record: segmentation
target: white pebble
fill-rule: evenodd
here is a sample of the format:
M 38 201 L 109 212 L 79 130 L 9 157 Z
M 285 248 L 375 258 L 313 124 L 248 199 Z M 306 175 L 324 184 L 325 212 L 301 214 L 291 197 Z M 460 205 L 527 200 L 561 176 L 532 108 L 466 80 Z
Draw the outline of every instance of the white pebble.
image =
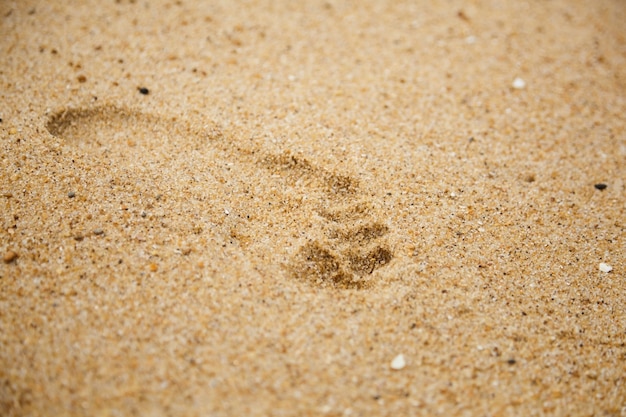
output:
M 526 87 L 526 83 L 522 78 L 516 77 L 518 78 L 515 78 L 512 84 L 512 87 L 516 89 L 523 89 Z
M 607 273 L 611 272 L 613 268 L 609 265 L 605 263 L 600 263 L 599 266 L 600 271 Z
M 400 354 L 395 357 L 391 363 L 391 368 L 394 370 L 399 370 L 403 369 L 406 365 L 406 361 L 404 357 L 404 355 Z

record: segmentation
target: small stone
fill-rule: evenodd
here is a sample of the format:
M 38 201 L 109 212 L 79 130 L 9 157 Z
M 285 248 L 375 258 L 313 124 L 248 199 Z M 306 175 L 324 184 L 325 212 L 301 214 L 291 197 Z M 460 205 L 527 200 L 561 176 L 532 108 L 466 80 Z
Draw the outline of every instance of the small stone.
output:
M 146 95 L 150 94 L 149 93 L 149 89 L 145 87 L 141 87 L 139 88 L 138 89 L 138 90 L 141 94 Z
M 515 78 L 512 84 L 512 87 L 515 89 L 523 89 L 526 87 L 526 83 L 522 78 L 516 77 L 518 78 Z
M 79 75 L 77 78 L 78 82 L 81 83 L 85 83 L 87 80 L 86 76 L 82 75 Z
M 75 193 L 74 191 L 69 191 L 71 192 L 68 192 L 67 196 L 70 198 L 74 198 L 76 194 Z
M 597 183 L 599 184 L 595 184 L 594 186 L 596 189 L 601 191 L 606 189 L 607 187 L 607 185 L 603 183 Z
M 599 266 L 600 271 L 606 273 L 608 273 L 612 271 L 613 270 L 612 266 L 609 265 L 605 263 L 600 263 Z
M 101 235 L 105 232 L 102 229 L 98 228 L 93 231 L 94 236 L 95 235 Z
M 535 175 L 533 174 L 527 174 L 524 179 L 526 182 L 531 183 L 536 181 Z
M 392 360 L 391 364 L 391 368 L 394 370 L 399 370 L 403 369 L 406 365 L 406 361 L 404 355 L 400 354 L 399 354 Z
M 18 258 L 18 254 L 15 252 L 11 250 L 9 250 L 4 254 L 3 259 L 4 263 L 10 263 L 14 261 Z

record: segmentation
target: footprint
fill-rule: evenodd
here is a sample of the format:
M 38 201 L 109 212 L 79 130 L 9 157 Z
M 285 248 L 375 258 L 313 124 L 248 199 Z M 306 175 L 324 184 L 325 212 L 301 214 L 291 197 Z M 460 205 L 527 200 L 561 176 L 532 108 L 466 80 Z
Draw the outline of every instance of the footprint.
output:
M 214 186 L 216 181 L 226 185 L 218 190 L 224 194 L 224 201 L 231 203 L 238 215 L 232 214 L 230 222 L 225 222 L 222 232 L 266 263 L 275 262 L 260 255 L 263 250 L 275 253 L 280 241 L 298 247 L 284 264 L 290 276 L 319 287 L 361 289 L 373 287 L 374 272 L 388 264 L 394 256 L 386 240 L 390 228 L 373 217 L 372 203 L 356 179 L 314 165 L 306 158 L 288 151 L 277 154 L 264 152 L 252 146 L 246 146 L 221 133 L 215 125 L 202 122 L 162 118 L 132 110 L 108 105 L 97 107 L 62 110 L 52 115 L 46 125 L 49 132 L 90 157 L 132 172 L 149 170 L 147 176 L 157 181 L 168 170 L 189 179 L 180 183 L 196 182 L 195 193 L 202 194 L 202 187 Z M 219 178 L 234 165 L 244 167 L 257 176 L 242 179 L 238 176 Z M 312 219 L 311 228 L 294 237 L 295 228 L 304 211 L 306 217 Z M 198 165 L 205 166 L 212 175 L 197 171 Z M 255 242 L 258 237 L 269 238 L 269 242 Z M 254 199 L 258 200 L 254 205 L 247 202 Z
M 317 209 L 317 214 L 325 220 L 324 235 L 324 241 L 309 241 L 299 250 L 292 270 L 294 275 L 304 277 L 318 285 L 345 288 L 352 288 L 359 289 L 371 287 L 375 284 L 371 278 L 374 271 L 388 264 L 393 259 L 393 254 L 386 240 L 389 230 L 388 226 L 373 219 L 371 204 L 362 201 L 355 203 L 350 202 L 346 205 L 337 204 L 337 208 L 329 210 L 326 206 Z
M 362 194 L 358 182 L 353 177 L 338 174 L 313 165 L 306 159 L 287 152 L 279 155 L 271 155 L 264 158 L 262 163 L 269 169 L 279 173 L 292 183 L 306 182 L 307 192 L 313 189 L 321 190 L 323 195 L 315 212 L 325 220 L 324 240 L 309 240 L 298 251 L 291 263 L 291 272 L 293 276 L 306 280 L 318 286 L 327 287 L 361 289 L 371 287 L 374 283 L 369 278 L 373 272 L 389 263 L 393 259 L 393 254 L 385 239 L 389 231 L 389 227 L 372 219 L 371 209 L 366 201 L 358 202 Z
M 275 172 L 279 172 L 292 181 L 300 181 L 304 179 L 313 187 L 321 187 L 322 190 L 332 195 L 355 195 L 358 188 L 356 181 L 349 177 L 328 172 L 320 168 L 314 167 L 307 159 L 294 155 L 289 152 L 285 152 L 279 155 L 269 155 L 263 158 L 262 162 L 265 167 Z
M 374 284 L 366 278 L 374 272 L 374 271 L 390 262 L 393 257 L 392 253 L 386 245 L 382 244 L 377 235 L 368 235 L 372 226 L 366 226 L 358 230 L 342 235 L 331 237 L 324 246 L 317 241 L 307 242 L 298 252 L 293 269 L 294 275 L 304 277 L 316 284 L 324 287 L 351 288 L 360 289 L 369 287 Z M 373 227 L 387 233 L 386 227 L 374 223 Z
M 169 120 L 138 112 L 109 105 L 98 107 L 74 109 L 66 109 L 56 113 L 49 117 L 46 128 L 52 135 L 63 139 L 71 145 L 86 153 L 93 154 L 101 154 L 111 158 L 130 153 L 135 157 L 143 155 L 148 151 L 154 152 L 178 146 L 173 140 L 184 136 L 188 141 L 194 139 L 203 139 L 213 136 L 217 136 L 218 132 L 215 126 L 205 127 L 204 132 L 190 130 L 190 126 L 178 123 L 175 117 Z M 195 140 L 195 144 L 199 145 L 201 141 Z

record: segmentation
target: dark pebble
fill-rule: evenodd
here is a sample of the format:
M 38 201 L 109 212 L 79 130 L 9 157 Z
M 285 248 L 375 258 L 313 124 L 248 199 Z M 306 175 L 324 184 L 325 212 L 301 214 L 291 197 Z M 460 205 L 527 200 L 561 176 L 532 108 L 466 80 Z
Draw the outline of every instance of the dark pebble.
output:
M 69 192 L 67 193 L 69 194 L 67 194 L 69 198 L 74 198 L 75 196 L 75 192 L 71 191 Z
M 507 362 L 509 365 L 514 365 L 516 362 L 516 360 L 512 358 L 510 359 L 508 359 Z
M 599 183 L 594 185 L 595 188 L 602 191 L 603 190 L 607 188 L 607 185 L 603 183 Z
M 148 95 L 149 93 L 149 89 L 145 87 L 141 87 L 138 89 L 140 93 L 144 95 Z

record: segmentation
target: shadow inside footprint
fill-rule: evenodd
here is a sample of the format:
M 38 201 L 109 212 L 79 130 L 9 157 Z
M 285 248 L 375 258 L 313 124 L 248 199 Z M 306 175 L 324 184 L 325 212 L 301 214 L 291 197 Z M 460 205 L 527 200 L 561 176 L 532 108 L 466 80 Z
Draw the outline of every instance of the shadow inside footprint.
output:
M 346 272 L 339 257 L 326 248 L 316 242 L 309 242 L 302 247 L 297 256 L 297 265 L 294 271 L 296 275 L 301 276 L 307 279 L 312 283 L 322 287 L 349 288 L 354 288 L 359 289 L 364 287 L 365 283 L 352 275 Z
M 325 246 L 316 241 L 310 241 L 301 248 L 295 258 L 296 262 L 292 265 L 292 273 L 296 276 L 304 278 L 318 286 L 327 287 L 359 289 L 372 287 L 374 283 L 370 277 L 374 271 L 388 264 L 393 258 L 393 254 L 385 241 L 385 236 L 389 231 L 388 227 L 376 222 L 370 223 L 354 228 L 346 230 L 344 222 L 336 222 L 325 234 L 327 239 Z M 354 211 L 362 215 L 361 205 L 354 206 Z M 364 221 L 361 217 L 358 221 Z
M 305 279 L 318 286 L 327 288 L 362 289 L 371 287 L 375 284 L 366 277 L 392 260 L 393 255 L 389 249 L 377 246 L 368 252 L 362 253 L 356 250 L 348 250 L 346 254 L 333 251 L 317 242 L 309 242 L 300 249 L 296 257 L 296 263 L 293 271 L 294 275 Z
M 374 270 L 389 263 L 393 257 L 393 255 L 389 249 L 380 246 L 376 246 L 365 254 L 357 251 L 350 251 L 347 255 L 347 259 L 349 260 L 350 268 L 358 275 L 372 274 Z
M 302 157 L 294 155 L 288 151 L 276 155 L 267 155 L 262 160 L 263 164 L 272 171 L 281 173 L 295 182 L 305 179 L 310 182 L 314 182 L 310 186 L 320 189 L 327 193 L 336 194 L 342 196 L 352 195 L 356 193 L 358 189 L 358 184 L 356 180 L 350 177 L 331 172 L 315 166 L 306 159 Z
M 193 129 L 191 125 L 184 123 L 179 123 L 175 117 L 169 119 L 110 105 L 88 108 L 66 109 L 52 115 L 45 126 L 53 136 L 61 138 L 68 144 L 90 154 L 102 155 L 122 158 L 129 155 L 136 158 L 159 156 L 159 153 L 170 151 L 180 145 L 181 140 L 197 149 L 208 138 L 218 135 L 217 128 L 212 125 L 201 130 Z M 153 152 L 153 155 L 146 155 L 146 152 Z

